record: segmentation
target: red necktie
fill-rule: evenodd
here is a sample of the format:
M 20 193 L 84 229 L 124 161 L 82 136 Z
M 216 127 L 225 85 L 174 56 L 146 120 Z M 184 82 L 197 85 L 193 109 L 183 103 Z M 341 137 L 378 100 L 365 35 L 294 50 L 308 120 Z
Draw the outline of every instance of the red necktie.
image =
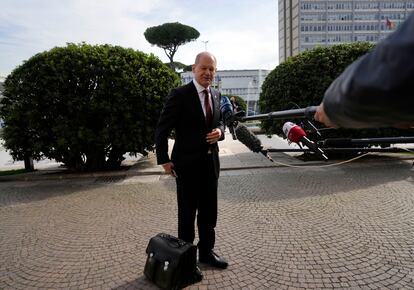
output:
M 204 104 L 206 112 L 206 123 L 208 128 L 210 128 L 212 119 L 212 111 L 209 100 L 209 95 L 207 90 L 204 90 L 203 92 L 205 97 L 204 102 Z

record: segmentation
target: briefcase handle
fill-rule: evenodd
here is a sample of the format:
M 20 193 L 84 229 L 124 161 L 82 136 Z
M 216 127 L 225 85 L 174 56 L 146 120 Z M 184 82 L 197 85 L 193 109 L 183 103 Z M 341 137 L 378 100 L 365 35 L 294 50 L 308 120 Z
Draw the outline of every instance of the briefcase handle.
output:
M 179 248 L 188 243 L 180 239 L 170 235 L 168 234 L 162 233 L 158 235 L 167 240 L 167 241 L 170 245 L 171 246 L 175 248 Z

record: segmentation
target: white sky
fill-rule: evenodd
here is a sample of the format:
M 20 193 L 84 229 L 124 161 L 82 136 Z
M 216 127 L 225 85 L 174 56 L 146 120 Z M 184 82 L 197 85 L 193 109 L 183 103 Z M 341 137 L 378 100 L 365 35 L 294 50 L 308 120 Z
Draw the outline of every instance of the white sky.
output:
M 164 62 L 169 62 L 162 49 L 148 43 L 143 34 L 147 27 L 160 25 L 167 22 L 179 22 L 196 28 L 200 33 L 200 37 L 195 41 L 181 46 L 173 59 L 186 64 L 192 64 L 197 53 L 205 49 L 204 41 L 208 41 L 206 49 L 217 56 L 219 70 L 230 69 L 273 69 L 278 63 L 278 53 L 277 0 L 210 0 L 206 1 L 188 0 L 22 0 L 0 0 L 0 76 L 6 76 L 16 67 L 36 53 L 48 50 L 56 46 L 64 46 L 69 42 L 76 43 L 85 42 L 89 44 L 106 44 L 117 45 L 155 54 Z

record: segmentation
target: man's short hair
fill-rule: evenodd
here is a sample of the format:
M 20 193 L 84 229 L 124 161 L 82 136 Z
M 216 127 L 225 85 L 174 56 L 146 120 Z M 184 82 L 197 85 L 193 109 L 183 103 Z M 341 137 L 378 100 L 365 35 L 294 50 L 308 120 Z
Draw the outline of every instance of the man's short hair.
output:
M 195 63 L 193 64 L 198 64 L 200 60 L 200 58 L 204 55 L 205 55 L 209 56 L 213 58 L 215 63 L 217 64 L 217 62 L 216 57 L 212 54 L 208 52 L 204 51 L 205 52 L 202 52 L 198 54 L 197 55 L 195 59 Z

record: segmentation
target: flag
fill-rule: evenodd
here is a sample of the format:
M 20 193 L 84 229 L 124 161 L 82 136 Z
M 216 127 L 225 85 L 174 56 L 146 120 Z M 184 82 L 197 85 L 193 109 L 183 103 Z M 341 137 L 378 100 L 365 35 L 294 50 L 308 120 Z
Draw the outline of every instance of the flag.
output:
M 386 27 L 390 29 L 393 29 L 395 25 L 395 23 L 390 21 L 388 17 L 386 17 Z

